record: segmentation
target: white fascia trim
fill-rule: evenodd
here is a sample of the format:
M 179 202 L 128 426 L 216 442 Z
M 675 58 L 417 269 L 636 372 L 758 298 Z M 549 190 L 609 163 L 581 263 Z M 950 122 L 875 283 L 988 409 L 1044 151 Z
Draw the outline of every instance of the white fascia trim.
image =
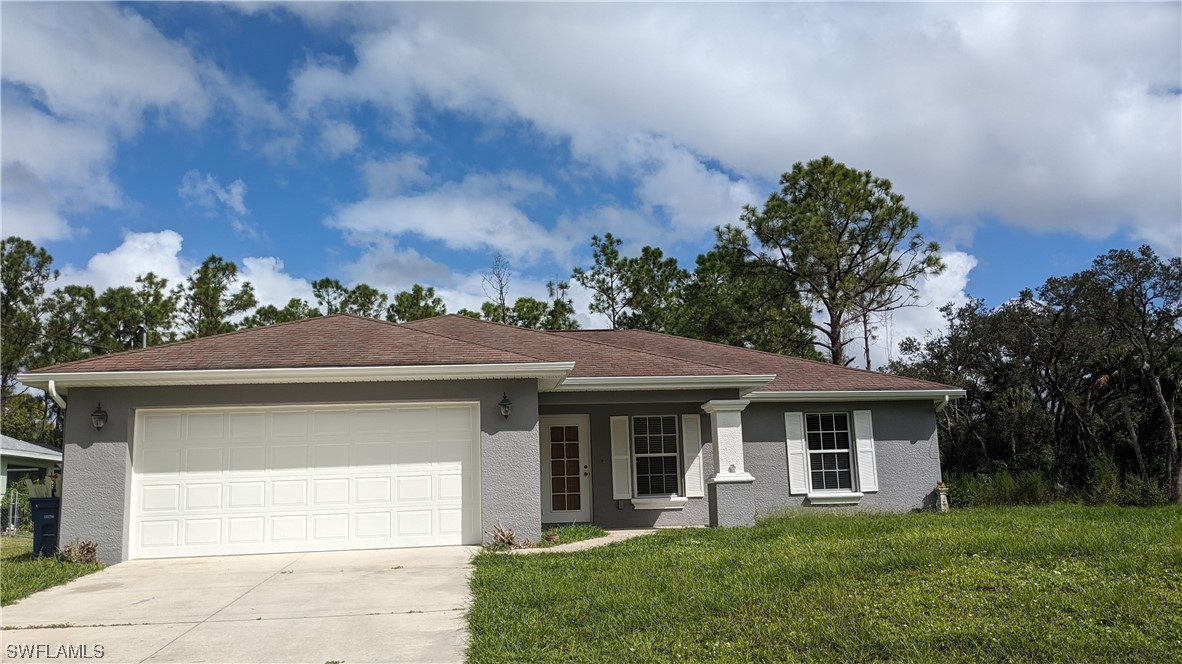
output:
M 864 494 L 860 492 L 819 492 L 807 494 L 809 503 L 815 505 L 855 505 L 859 503 Z
M 937 405 L 945 403 L 950 399 L 965 398 L 966 391 L 962 389 L 927 389 L 925 390 L 854 390 L 774 391 L 752 392 L 745 397 L 752 402 L 777 402 L 781 403 L 800 402 L 888 401 L 930 400 Z
M 0 451 L 0 457 L 7 459 L 29 459 L 58 462 L 63 462 L 63 457 L 62 453 L 45 452 L 45 453 L 29 451 L 28 452 L 6 451 Z
M 713 389 L 738 389 L 742 396 L 759 387 L 766 385 L 775 379 L 775 375 L 723 375 L 721 376 L 648 376 L 626 377 L 581 377 L 567 378 L 555 388 L 547 391 L 562 392 L 613 391 L 680 390 Z
M 23 384 L 44 389 L 53 381 L 60 395 L 70 387 L 108 387 L 131 386 L 256 384 L 363 382 L 439 380 L 537 378 L 540 390 L 552 389 L 564 379 L 574 367 L 574 362 L 530 363 L 351 367 L 326 367 L 156 371 L 65 372 L 18 375 L 17 380 Z
M 658 497 L 656 498 L 634 498 L 630 500 L 635 510 L 681 510 L 687 504 L 689 499 L 685 497 Z

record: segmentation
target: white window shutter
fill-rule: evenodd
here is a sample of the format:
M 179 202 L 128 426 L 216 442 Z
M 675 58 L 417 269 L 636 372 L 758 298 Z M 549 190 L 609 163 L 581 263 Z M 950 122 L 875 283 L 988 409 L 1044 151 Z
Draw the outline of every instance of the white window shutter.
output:
M 875 446 L 871 414 L 871 410 L 858 410 L 853 412 L 856 446 L 856 463 L 859 482 L 859 489 L 863 492 L 875 492 L 879 491 L 877 476 Z
M 682 414 L 683 442 L 682 449 L 685 473 L 685 494 L 686 498 L 704 497 L 704 488 L 703 465 L 701 458 L 701 416 L 696 414 Z
M 632 473 L 629 432 L 629 418 L 625 416 L 614 416 L 610 417 L 612 464 L 613 500 L 632 499 L 631 480 Z
M 808 463 L 802 412 L 785 412 L 786 446 L 790 495 L 808 494 L 807 476 L 808 470 Z

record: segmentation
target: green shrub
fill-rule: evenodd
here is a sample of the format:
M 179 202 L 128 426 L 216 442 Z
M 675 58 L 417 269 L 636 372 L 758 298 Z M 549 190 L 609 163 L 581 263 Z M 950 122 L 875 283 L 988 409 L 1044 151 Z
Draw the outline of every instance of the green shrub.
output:
M 960 507 L 977 507 L 1015 505 L 1039 505 L 1054 502 L 1055 494 L 1052 484 L 1039 471 L 1027 471 L 1016 477 L 1007 470 L 1002 470 L 992 474 L 960 475 L 950 474 L 947 482 L 950 488 L 950 505 L 955 508 Z
M 1122 498 L 1122 485 L 1119 467 L 1113 458 L 1103 454 L 1092 461 L 1088 481 L 1088 489 L 1084 496 L 1085 502 L 1095 505 L 1112 505 L 1121 504 Z
M 1169 504 L 1168 493 L 1162 485 L 1152 479 L 1142 480 L 1140 476 L 1133 473 L 1128 473 L 1123 481 L 1119 504 L 1126 506 L 1150 507 Z

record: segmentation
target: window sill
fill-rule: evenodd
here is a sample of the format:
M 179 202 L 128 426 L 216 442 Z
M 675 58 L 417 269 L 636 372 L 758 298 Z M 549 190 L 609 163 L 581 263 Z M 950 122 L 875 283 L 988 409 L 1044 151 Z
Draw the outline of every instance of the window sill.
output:
M 859 503 L 864 494 L 861 492 L 822 492 L 820 493 L 809 493 L 807 496 L 810 504 L 817 505 L 855 505 Z
M 688 498 L 684 497 L 655 497 L 651 498 L 634 498 L 630 500 L 635 510 L 678 510 L 683 509 L 688 502 Z

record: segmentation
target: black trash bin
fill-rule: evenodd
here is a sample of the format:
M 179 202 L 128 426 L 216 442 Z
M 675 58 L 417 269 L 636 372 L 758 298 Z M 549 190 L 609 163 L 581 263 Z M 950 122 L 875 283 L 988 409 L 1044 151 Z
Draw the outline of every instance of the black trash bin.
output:
M 58 547 L 59 524 L 60 518 L 60 497 L 46 497 L 36 498 L 30 497 L 29 501 L 33 532 L 33 556 L 51 556 L 56 554 Z

